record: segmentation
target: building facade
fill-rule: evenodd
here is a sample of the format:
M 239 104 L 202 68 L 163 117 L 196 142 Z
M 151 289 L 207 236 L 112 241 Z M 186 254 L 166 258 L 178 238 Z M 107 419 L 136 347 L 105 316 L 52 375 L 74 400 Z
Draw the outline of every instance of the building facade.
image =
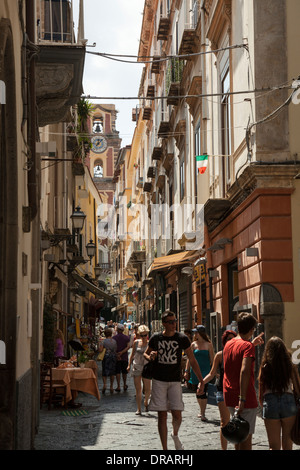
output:
M 54 293 L 61 312 L 67 308 L 62 292 L 66 290 L 64 273 L 50 275 L 48 261 L 44 262 L 44 256 L 47 243 L 53 243 L 52 254 L 63 257 L 64 253 L 56 245 L 57 235 L 63 238 L 66 233 L 54 233 L 55 228 L 67 228 L 66 221 L 72 213 L 72 202 L 76 196 L 72 173 L 61 160 L 67 158 L 66 139 L 66 124 L 71 121 L 71 108 L 78 103 L 81 95 L 85 50 L 83 23 L 83 2 L 80 2 L 78 33 L 75 37 L 73 18 L 73 2 L 61 0 L 25 1 L 0 2 L 1 96 L 1 240 L 1 292 L 0 337 L 5 353 L 0 365 L 0 449 L 32 449 L 39 419 L 40 363 L 43 358 L 43 314 L 45 297 Z M 62 178 L 63 174 L 70 185 L 67 191 Z M 57 289 L 58 276 L 61 289 Z M 45 238 L 45 232 L 52 235 Z
M 253 313 L 264 330 L 267 340 L 273 333 L 283 337 L 288 347 L 293 348 L 298 323 L 297 308 L 299 301 L 296 287 L 299 274 L 299 233 L 298 228 L 299 188 L 299 141 L 296 129 L 300 108 L 296 105 L 299 61 L 294 42 L 299 33 L 293 17 L 300 5 L 292 1 L 183 0 L 155 0 L 145 2 L 138 58 L 144 65 L 139 93 L 140 101 L 134 115 L 139 131 L 133 136 L 131 156 L 142 189 L 139 201 L 143 204 L 144 216 L 142 228 L 135 233 L 145 247 L 145 260 L 138 265 L 144 267 L 141 283 L 152 287 L 154 295 L 145 320 L 155 326 L 164 308 L 170 307 L 178 313 L 180 330 L 203 322 L 218 348 L 222 330 L 235 321 L 237 313 L 245 310 Z M 145 303 L 152 295 L 138 285 L 139 303 Z

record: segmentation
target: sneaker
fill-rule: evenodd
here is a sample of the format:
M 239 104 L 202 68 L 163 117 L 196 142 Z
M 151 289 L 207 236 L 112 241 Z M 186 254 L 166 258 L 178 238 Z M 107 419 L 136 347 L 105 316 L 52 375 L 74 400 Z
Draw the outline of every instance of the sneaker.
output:
M 171 436 L 173 440 L 175 445 L 175 449 L 178 450 L 184 450 L 184 448 L 178 436 L 173 435 L 173 434 L 172 432 Z

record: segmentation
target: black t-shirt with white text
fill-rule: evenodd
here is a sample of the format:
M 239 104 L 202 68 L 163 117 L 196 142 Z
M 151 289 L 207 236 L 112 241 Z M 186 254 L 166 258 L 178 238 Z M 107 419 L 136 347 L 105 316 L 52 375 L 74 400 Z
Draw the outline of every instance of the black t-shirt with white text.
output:
M 153 373 L 153 379 L 154 379 L 166 382 L 181 382 L 181 367 L 182 351 L 190 347 L 190 341 L 188 337 L 182 333 L 176 332 L 172 337 L 164 336 L 162 332 L 156 333 L 149 339 L 149 347 L 158 353 L 156 362 Z

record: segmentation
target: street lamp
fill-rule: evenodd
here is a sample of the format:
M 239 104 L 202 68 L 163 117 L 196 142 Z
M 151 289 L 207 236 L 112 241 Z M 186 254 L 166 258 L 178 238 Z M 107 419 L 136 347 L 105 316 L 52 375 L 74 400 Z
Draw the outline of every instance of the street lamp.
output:
M 100 265 L 98 264 L 94 267 L 95 277 L 98 278 L 99 278 L 100 274 L 101 276 L 102 269 Z
M 77 234 L 77 238 L 79 234 L 79 233 L 83 228 L 84 223 L 86 216 L 81 210 L 80 206 L 77 206 L 75 210 L 71 216 L 70 217 L 72 221 L 72 224 L 73 228 Z
M 90 259 L 90 264 L 92 259 L 95 256 L 96 252 L 96 246 L 91 239 L 90 241 L 86 246 L 86 248 L 87 254 Z

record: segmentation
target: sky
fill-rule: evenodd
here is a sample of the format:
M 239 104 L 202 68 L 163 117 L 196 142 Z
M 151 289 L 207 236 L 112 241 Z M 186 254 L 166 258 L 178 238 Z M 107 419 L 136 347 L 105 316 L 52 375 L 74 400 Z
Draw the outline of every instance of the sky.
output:
M 144 0 L 84 0 L 85 37 L 88 41 L 86 51 L 116 54 L 138 55 L 139 41 L 143 16 Z M 84 95 L 107 97 L 137 97 L 139 88 L 143 64 L 126 64 L 86 53 L 83 83 Z M 103 103 L 115 104 L 118 111 L 116 126 L 122 140 L 121 147 L 131 144 L 135 124 L 132 120 L 132 110 L 139 100 L 90 100 L 96 103 L 105 104 Z M 87 47 L 95 43 L 96 47 Z

